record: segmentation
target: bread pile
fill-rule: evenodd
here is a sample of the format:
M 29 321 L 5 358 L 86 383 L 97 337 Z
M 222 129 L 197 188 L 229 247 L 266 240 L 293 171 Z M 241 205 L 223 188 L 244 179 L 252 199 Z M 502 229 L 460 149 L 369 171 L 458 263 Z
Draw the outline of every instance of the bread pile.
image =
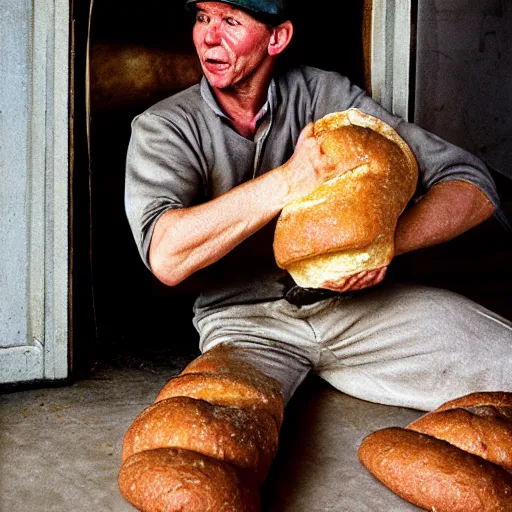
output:
M 433 411 L 422 416 L 405 428 L 391 427 L 374 432 L 363 440 L 358 451 L 359 461 L 383 484 L 404 499 L 426 510 L 438 512 L 512 512 L 512 393 L 500 392 L 481 392 L 471 394 L 448 402 Z
M 219 345 L 193 361 L 176 377 L 172 378 L 160 392 L 155 401 L 137 416 L 124 436 L 122 450 L 122 464 L 118 478 L 121 494 L 136 508 L 144 512 L 260 512 L 259 488 L 266 477 L 277 450 L 279 433 L 283 418 L 284 405 L 280 385 L 249 364 L 237 357 L 237 349 Z
M 274 255 L 278 266 L 288 271 L 298 285 L 307 288 L 323 288 L 337 290 L 340 281 L 348 276 L 364 270 L 375 270 L 388 265 L 394 255 L 394 238 L 397 221 L 416 189 L 418 170 L 414 155 L 407 144 L 392 127 L 380 120 L 356 109 L 350 109 L 343 112 L 329 114 L 314 124 L 314 134 L 321 142 L 322 151 L 337 161 L 346 159 L 359 161 L 360 165 L 324 183 L 308 195 L 287 205 L 279 216 L 274 237 Z

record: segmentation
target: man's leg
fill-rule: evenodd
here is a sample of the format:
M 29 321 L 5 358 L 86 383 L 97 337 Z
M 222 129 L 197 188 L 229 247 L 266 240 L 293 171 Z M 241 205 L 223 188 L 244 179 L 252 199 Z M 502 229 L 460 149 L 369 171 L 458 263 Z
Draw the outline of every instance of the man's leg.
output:
M 314 364 L 319 361 L 319 350 L 312 336 L 312 332 L 305 320 L 288 315 L 290 311 L 298 309 L 283 300 L 268 303 L 218 308 L 196 319 L 194 323 L 200 335 L 200 350 L 204 354 L 220 344 L 230 349 L 233 358 L 248 363 L 280 383 L 285 405 L 298 387 L 304 380 Z
M 318 374 L 338 389 L 348 394 L 374 402 L 430 410 L 452 398 L 476 391 L 489 391 L 493 390 L 512 391 L 512 323 L 464 297 L 444 290 L 410 285 L 398 285 L 379 288 L 355 295 L 349 299 L 333 299 L 329 308 L 311 320 L 322 348 L 322 356 L 315 369 Z

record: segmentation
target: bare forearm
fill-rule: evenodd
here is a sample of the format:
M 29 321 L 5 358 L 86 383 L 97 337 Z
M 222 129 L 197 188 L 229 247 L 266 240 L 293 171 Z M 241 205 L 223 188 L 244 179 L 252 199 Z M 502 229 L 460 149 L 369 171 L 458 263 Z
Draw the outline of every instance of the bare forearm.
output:
M 190 208 L 171 210 L 163 214 L 156 224 L 150 248 L 150 265 L 156 276 L 165 284 L 176 285 L 193 273 L 217 261 L 239 244 L 270 221 L 284 206 L 287 196 L 287 188 L 279 173 L 270 173 L 262 177 L 242 185 L 207 203 Z
M 398 223 L 395 240 L 395 253 L 399 254 L 441 243 L 452 239 L 484 221 L 492 215 L 494 207 L 483 193 L 476 186 L 464 181 L 453 180 L 440 183 L 432 187 L 426 195 L 400 218 Z

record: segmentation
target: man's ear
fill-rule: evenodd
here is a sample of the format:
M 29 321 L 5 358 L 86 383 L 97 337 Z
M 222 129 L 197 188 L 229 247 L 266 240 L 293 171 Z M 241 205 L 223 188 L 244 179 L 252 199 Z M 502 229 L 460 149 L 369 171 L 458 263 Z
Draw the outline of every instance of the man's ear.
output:
M 290 42 L 293 35 L 293 26 L 291 21 L 286 21 L 273 28 L 268 48 L 269 55 L 274 56 L 284 51 Z

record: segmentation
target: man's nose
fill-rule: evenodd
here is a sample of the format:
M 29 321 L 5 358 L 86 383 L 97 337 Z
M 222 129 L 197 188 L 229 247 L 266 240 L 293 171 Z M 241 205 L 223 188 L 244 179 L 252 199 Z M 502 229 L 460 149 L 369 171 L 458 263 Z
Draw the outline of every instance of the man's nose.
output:
M 220 28 L 218 23 L 212 21 L 208 25 L 204 37 L 205 43 L 209 45 L 218 44 L 220 40 Z

